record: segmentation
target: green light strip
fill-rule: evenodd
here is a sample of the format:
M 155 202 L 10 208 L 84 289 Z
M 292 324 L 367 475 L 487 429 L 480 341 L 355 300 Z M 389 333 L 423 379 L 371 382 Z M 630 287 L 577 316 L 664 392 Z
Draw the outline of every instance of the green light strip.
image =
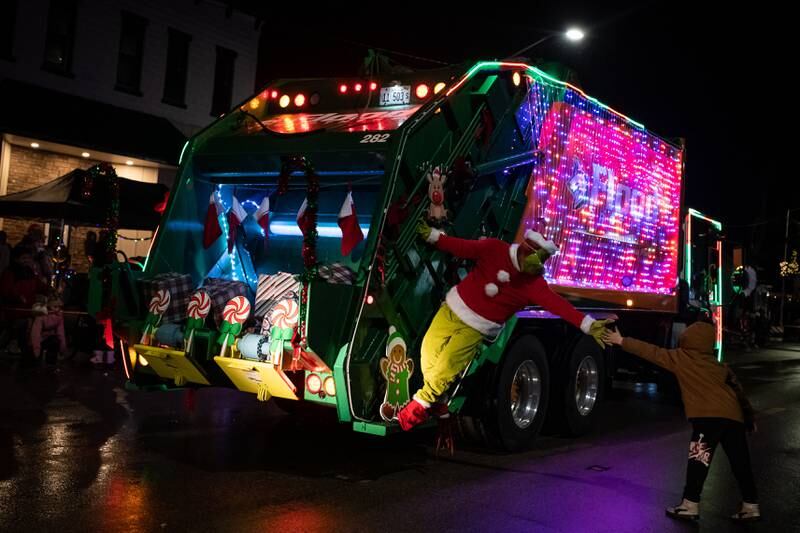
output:
M 522 63 L 490 62 L 479 62 L 468 71 L 459 83 L 452 87 L 446 94 L 449 95 L 461 86 L 464 82 L 470 78 L 478 71 L 486 68 L 490 68 L 494 69 L 506 67 L 524 69 L 534 76 L 548 81 L 552 83 L 566 87 L 578 93 L 589 101 L 618 116 L 628 122 L 632 125 L 646 131 L 647 129 L 644 125 L 617 111 L 596 99 L 588 95 L 582 90 L 566 82 L 559 80 L 535 67 Z
M 714 225 L 717 230 L 722 231 L 722 224 L 718 221 L 704 215 L 700 212 L 692 208 L 688 209 L 689 214 L 696 217 L 707 221 Z

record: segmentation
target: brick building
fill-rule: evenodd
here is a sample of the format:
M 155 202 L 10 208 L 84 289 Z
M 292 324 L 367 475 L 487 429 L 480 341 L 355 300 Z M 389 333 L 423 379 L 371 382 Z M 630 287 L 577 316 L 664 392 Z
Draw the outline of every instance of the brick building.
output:
M 98 162 L 111 162 L 122 177 L 143 181 L 171 184 L 184 140 L 254 91 L 260 21 L 221 2 L 209 0 L 178 0 L 170 2 L 147 0 L 0 0 L 0 196 L 40 186 L 76 168 L 87 168 Z M 130 255 L 145 255 L 150 242 L 128 240 L 148 237 L 150 233 L 121 231 L 120 248 Z M 73 228 L 67 233 L 74 266 L 84 270 L 83 239 L 89 228 Z M 0 228 L 7 232 L 12 245 L 21 238 L 30 222 L 0 219 Z

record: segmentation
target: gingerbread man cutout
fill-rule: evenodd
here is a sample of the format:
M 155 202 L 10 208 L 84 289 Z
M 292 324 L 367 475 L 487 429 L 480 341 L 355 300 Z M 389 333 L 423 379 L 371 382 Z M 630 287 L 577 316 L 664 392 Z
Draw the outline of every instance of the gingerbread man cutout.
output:
M 393 325 L 389 327 L 389 337 L 386 349 L 386 357 L 380 359 L 380 366 L 381 372 L 387 382 L 386 392 L 384 401 L 380 407 L 380 414 L 383 419 L 388 422 L 394 419 L 397 413 L 409 400 L 409 379 L 413 373 L 415 363 L 407 357 L 405 342 Z

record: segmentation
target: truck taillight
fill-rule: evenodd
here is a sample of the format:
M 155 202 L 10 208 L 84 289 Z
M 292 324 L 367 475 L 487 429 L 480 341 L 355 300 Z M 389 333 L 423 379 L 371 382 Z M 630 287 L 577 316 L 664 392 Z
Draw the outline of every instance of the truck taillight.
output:
M 306 98 L 304 94 L 300 93 L 296 95 L 294 100 L 295 106 L 300 107 L 301 107 L 305 104 Z
M 367 305 L 370 305 L 374 303 L 374 296 L 372 295 L 367 295 L 366 300 L 365 300 Z
M 437 94 L 441 92 L 446 86 L 447 85 L 443 82 L 438 82 L 434 87 L 434 94 Z
M 348 87 L 346 84 L 341 84 L 339 87 L 339 91 L 342 95 L 343 94 L 347 93 Z
M 279 100 L 279 104 L 281 108 L 285 108 L 289 105 L 291 100 L 289 96 L 285 94 L 281 96 Z
M 323 385 L 326 395 L 331 396 L 335 396 L 336 392 L 335 382 L 333 376 L 329 376 L 324 379 Z
M 369 90 L 372 91 L 376 90 L 377 88 L 377 83 L 375 82 L 370 82 L 369 86 Z
M 427 85 L 425 84 L 419 84 L 416 88 L 415 93 L 418 99 L 423 99 L 427 97 L 429 93 L 429 89 Z
M 363 87 L 361 83 L 356 83 L 354 86 L 355 93 L 356 92 L 361 92 L 361 91 Z
M 309 374 L 306 380 L 306 390 L 312 394 L 318 394 L 322 388 L 322 381 L 320 377 L 316 374 Z

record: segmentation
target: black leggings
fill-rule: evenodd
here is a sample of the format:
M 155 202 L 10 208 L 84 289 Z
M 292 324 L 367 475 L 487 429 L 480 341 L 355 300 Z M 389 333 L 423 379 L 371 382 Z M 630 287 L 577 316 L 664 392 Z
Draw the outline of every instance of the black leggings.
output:
M 749 451 L 744 424 L 733 420 L 722 418 L 694 418 L 690 420 L 693 427 L 692 437 L 689 448 L 689 457 L 684 498 L 694 502 L 699 502 L 702 490 L 717 444 L 721 443 L 730 463 L 732 471 L 739 485 L 743 502 L 757 503 L 757 494 L 752 471 Z

